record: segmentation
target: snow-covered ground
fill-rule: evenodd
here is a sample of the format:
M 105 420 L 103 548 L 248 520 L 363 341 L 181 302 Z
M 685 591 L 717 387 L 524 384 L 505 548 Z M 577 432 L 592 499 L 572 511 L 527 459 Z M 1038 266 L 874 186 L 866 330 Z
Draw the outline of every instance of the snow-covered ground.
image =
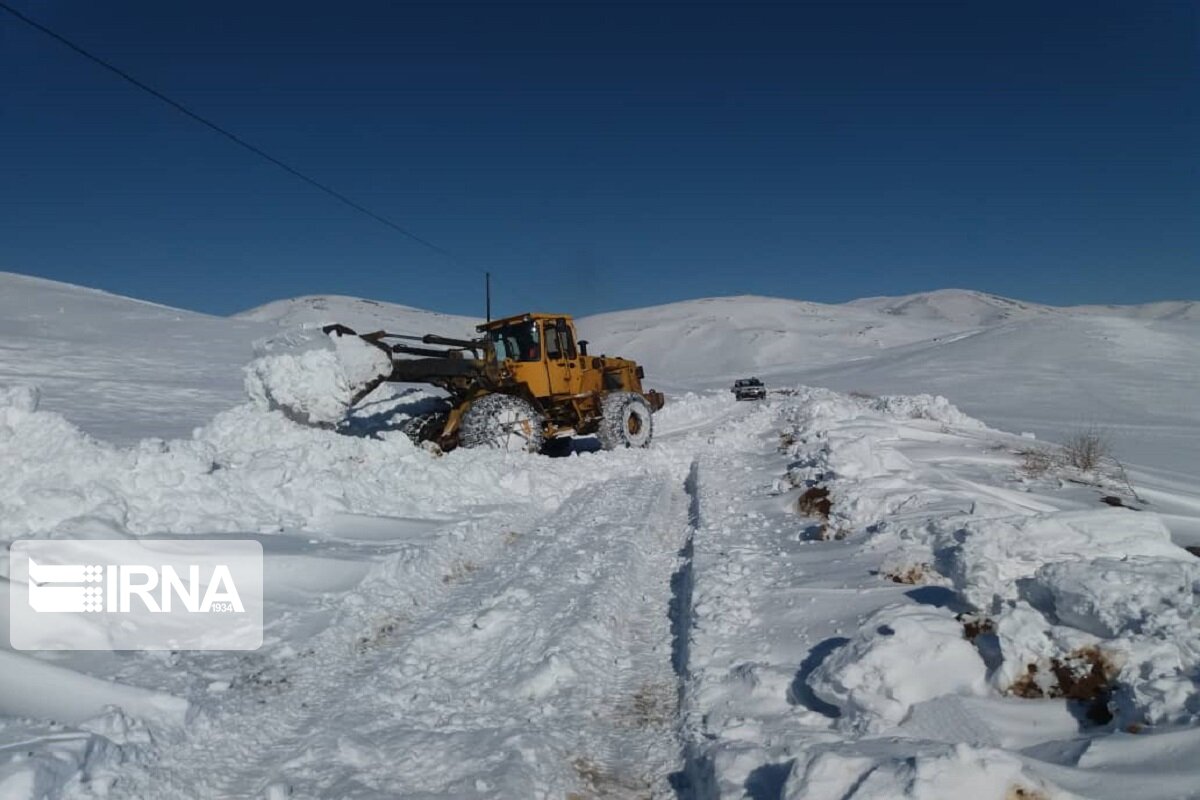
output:
M 0 276 L 0 538 L 193 534 L 259 539 L 266 555 L 267 630 L 255 653 L 19 653 L 0 648 L 0 797 L 358 797 L 1147 798 L 1200 797 L 1200 631 L 1194 619 L 1200 560 L 1179 545 L 1200 545 L 1197 323 L 1190 307 L 1060 310 L 958 292 L 830 306 L 746 297 L 704 301 L 581 320 L 594 349 L 644 359 L 652 383 L 671 390 L 650 450 L 548 457 L 461 450 L 440 457 L 412 446 L 389 421 L 430 401 L 428 393 L 400 388 L 368 399 L 348 434 L 300 425 L 243 392 L 243 370 L 256 340 L 286 338 L 296 325 L 339 320 L 366 329 L 466 334 L 472 321 L 350 299 L 302 297 L 222 320 L 20 276 Z M 1085 472 L 1060 462 L 1044 436 L 1100 423 L 1126 463 Z M 776 390 L 765 403 L 735 403 L 725 381 L 758 371 Z M 853 396 L 800 383 L 861 390 Z

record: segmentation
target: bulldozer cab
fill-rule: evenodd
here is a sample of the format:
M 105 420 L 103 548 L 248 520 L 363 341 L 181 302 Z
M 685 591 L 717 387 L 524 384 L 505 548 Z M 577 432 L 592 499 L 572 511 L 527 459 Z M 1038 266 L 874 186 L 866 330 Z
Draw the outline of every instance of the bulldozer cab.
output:
M 573 321 L 568 315 L 538 314 L 526 314 L 489 322 L 477 328 L 488 340 L 498 362 L 512 375 L 513 379 L 525 385 L 535 397 L 578 394 L 598 387 L 588 387 L 583 361 L 576 339 Z

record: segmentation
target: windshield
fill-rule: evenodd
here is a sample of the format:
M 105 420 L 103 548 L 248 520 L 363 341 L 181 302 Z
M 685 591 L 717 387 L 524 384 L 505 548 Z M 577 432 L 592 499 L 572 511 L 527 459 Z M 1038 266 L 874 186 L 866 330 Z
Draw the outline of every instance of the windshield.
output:
M 507 325 L 490 331 L 486 334 L 495 347 L 497 360 L 539 361 L 541 356 L 539 331 L 536 322 Z

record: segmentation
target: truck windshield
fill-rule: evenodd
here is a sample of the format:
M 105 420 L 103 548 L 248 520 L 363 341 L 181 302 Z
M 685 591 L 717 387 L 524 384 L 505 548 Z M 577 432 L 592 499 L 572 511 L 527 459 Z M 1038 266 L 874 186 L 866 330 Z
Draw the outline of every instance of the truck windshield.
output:
M 507 325 L 487 332 L 488 336 L 495 348 L 497 360 L 539 361 L 541 357 L 541 348 L 538 327 L 536 322 Z

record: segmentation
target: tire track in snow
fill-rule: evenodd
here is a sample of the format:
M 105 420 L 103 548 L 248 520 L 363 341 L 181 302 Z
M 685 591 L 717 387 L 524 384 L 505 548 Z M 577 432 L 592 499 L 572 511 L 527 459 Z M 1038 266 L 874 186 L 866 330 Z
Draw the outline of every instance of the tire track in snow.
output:
M 416 615 L 364 652 L 345 634 L 317 644 L 317 656 L 299 664 L 287 683 L 201 723 L 189 742 L 125 790 L 134 796 L 439 797 L 637 797 L 667 795 L 666 778 L 678 758 L 673 738 L 676 687 L 670 660 L 669 580 L 687 524 L 687 499 L 675 474 L 620 477 L 574 494 L 551 514 L 523 527 L 491 561 L 452 577 Z
M 700 497 L 700 460 L 698 456 L 691 464 L 685 486 L 688 502 L 688 527 L 684 544 L 679 553 L 680 563 L 672 578 L 671 620 L 672 624 L 672 665 L 677 679 L 677 707 L 681 765 L 679 770 L 670 776 L 672 786 L 678 798 L 695 798 L 711 781 L 711 766 L 699 743 L 700 723 L 695 717 L 695 710 L 691 695 L 690 648 L 693 624 L 693 608 L 695 536 L 702 523 Z

